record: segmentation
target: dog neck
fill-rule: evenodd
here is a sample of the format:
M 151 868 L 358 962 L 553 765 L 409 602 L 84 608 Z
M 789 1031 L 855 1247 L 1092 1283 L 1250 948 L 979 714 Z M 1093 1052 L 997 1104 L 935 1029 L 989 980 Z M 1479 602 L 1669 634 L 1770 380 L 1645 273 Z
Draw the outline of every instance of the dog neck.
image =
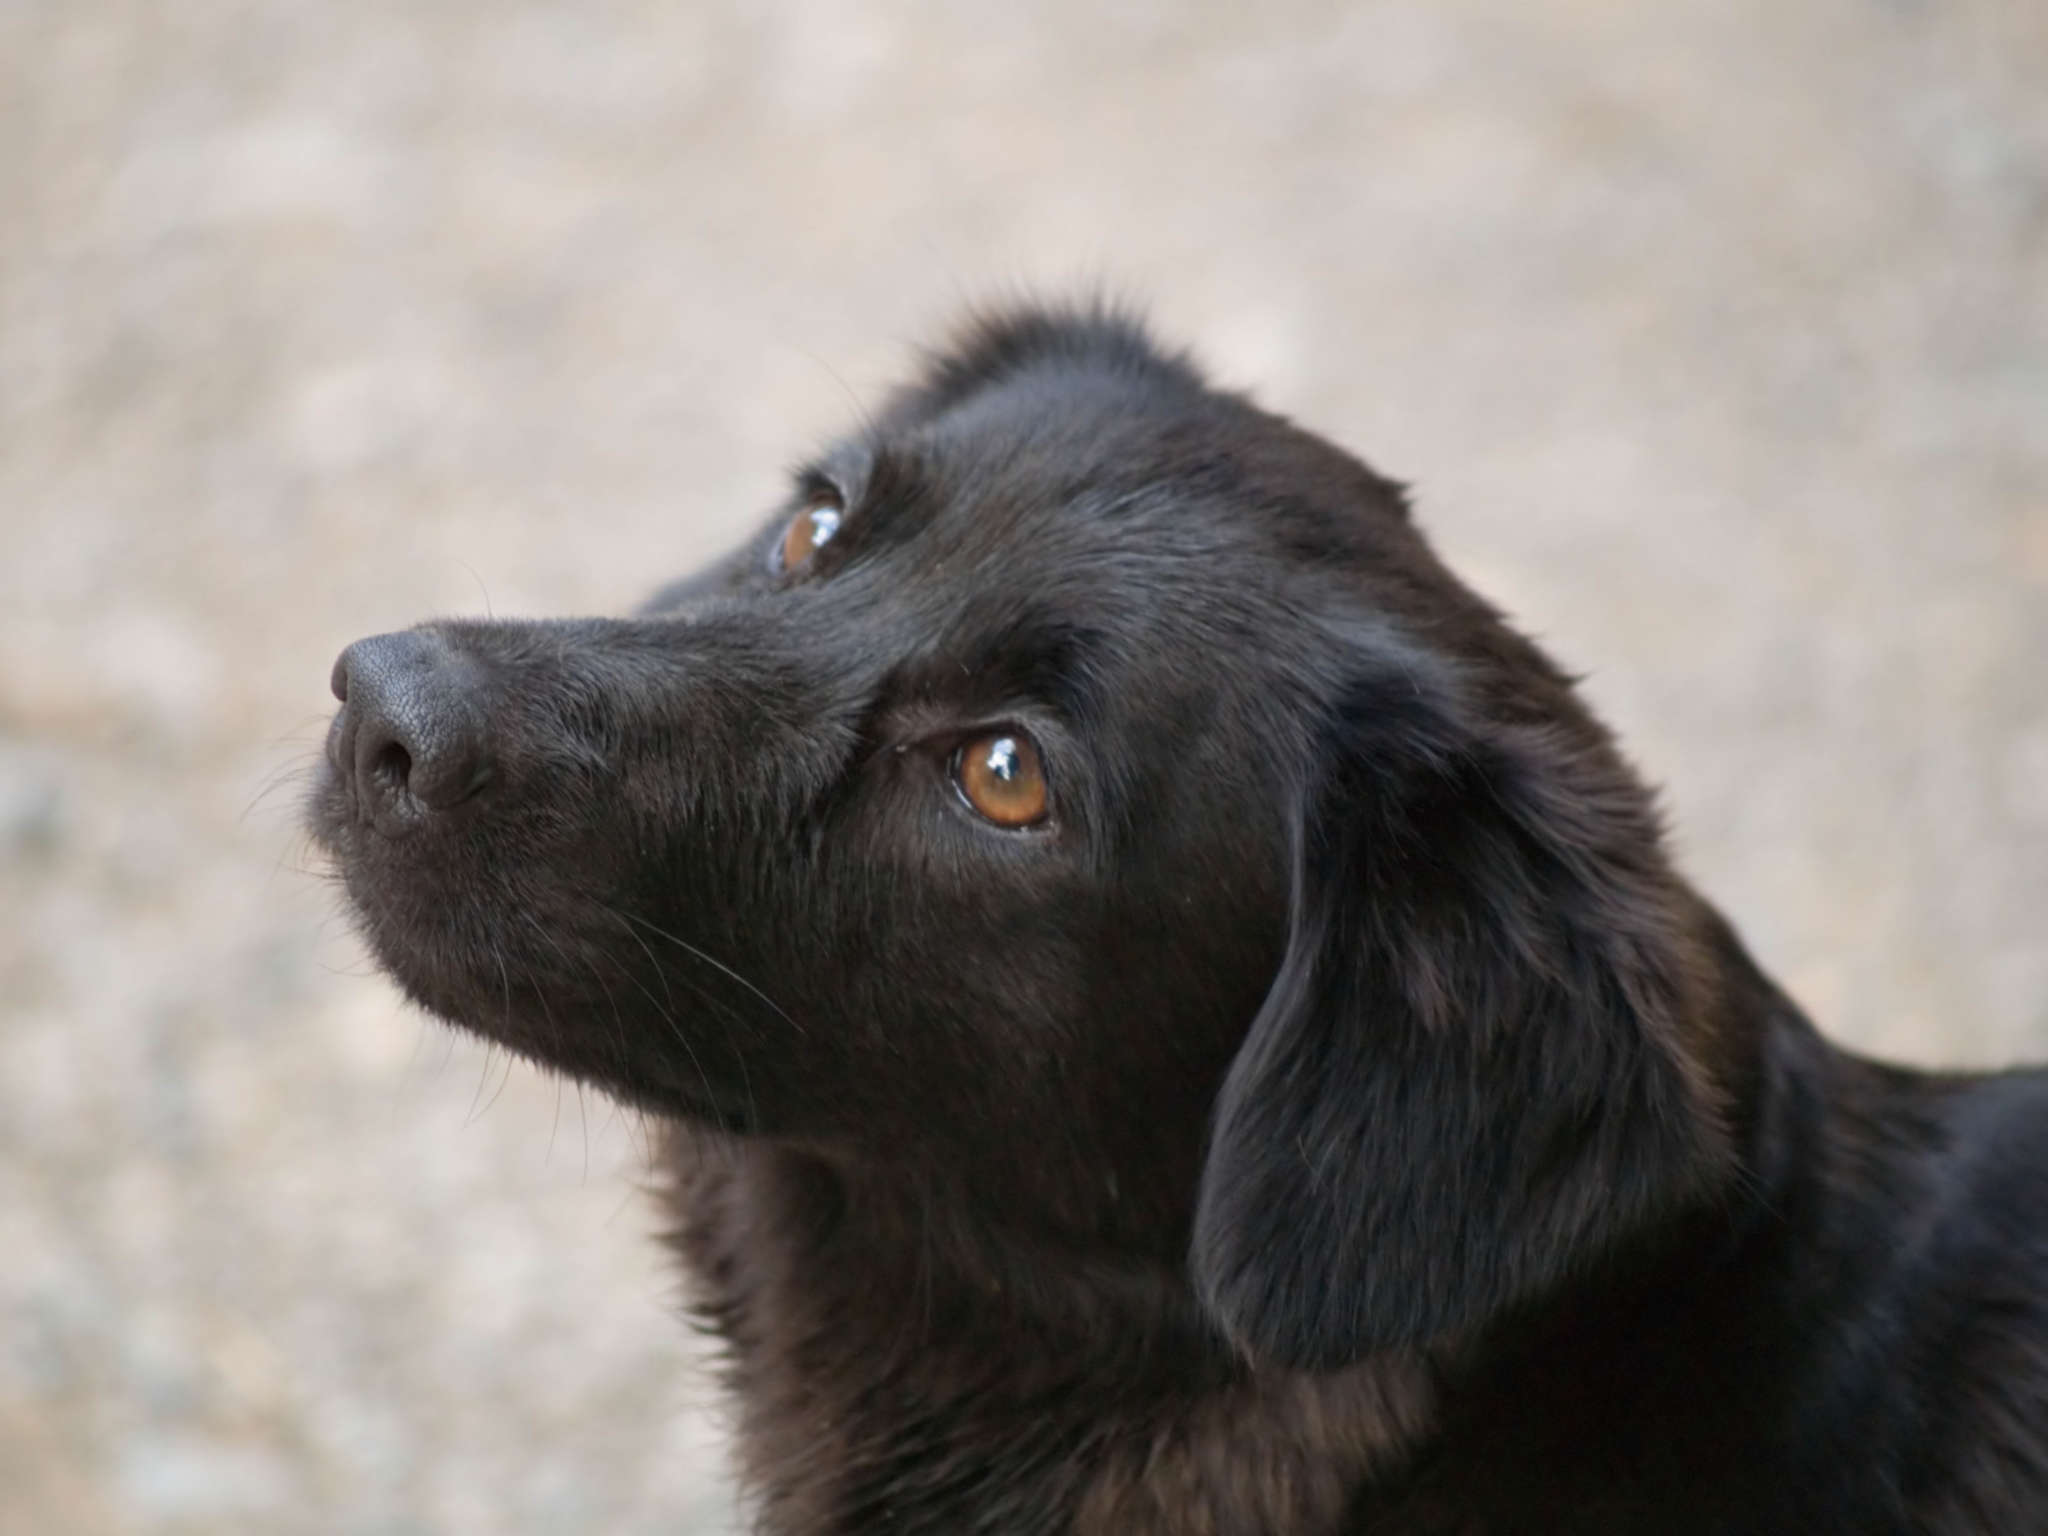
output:
M 726 1348 L 742 1475 L 764 1531 L 789 1536 L 871 1530 L 952 1532 L 974 1524 L 1015 1533 L 1340 1532 L 1366 1510 L 1462 1509 L 1481 1497 L 1467 1481 L 1567 1487 L 1575 1475 L 1568 1446 L 1551 1442 L 1555 1423 L 1599 1421 L 1595 1443 L 1618 1443 L 1667 1417 L 1656 1405 L 1746 1338 L 1776 1336 L 1769 1298 L 1729 1289 L 1717 1276 L 1808 1270 L 1783 1217 L 1803 1202 L 1832 1207 L 1859 1197 L 1835 1144 L 1854 1147 L 1854 1106 L 1883 1089 L 1882 1077 L 1827 1045 L 1721 929 L 1712 945 L 1720 1038 L 1731 1043 L 1720 1070 L 1741 1177 L 1638 1246 L 1583 1275 L 1571 1294 L 1463 1338 L 1321 1374 L 1252 1367 L 1224 1342 L 1182 1273 L 1162 1261 L 1116 1263 L 1039 1236 L 946 1226 L 946 1213 L 989 1209 L 985 1202 L 785 1146 L 678 1128 L 669 1142 L 678 1245 L 699 1285 L 698 1310 Z M 1726 1396 L 1738 1408 L 1770 1394 L 1771 1362 L 1759 1359 Z M 1610 1360 L 1599 1351 L 1618 1334 L 1633 1343 Z M 1748 1443 L 1734 1418 L 1722 1439 Z
M 870 1179 L 789 1149 L 679 1129 L 670 1140 L 678 1245 L 699 1285 L 699 1314 L 726 1346 L 726 1380 L 737 1406 L 737 1455 L 763 1530 L 789 1536 L 868 1530 L 955 1532 L 972 1509 L 994 1530 L 1138 1536 L 1187 1530 L 1334 1532 L 1358 1484 L 1424 1434 L 1432 1395 L 1421 1360 L 1389 1357 L 1328 1375 L 1253 1370 L 1235 1357 L 1204 1318 L 1181 1275 L 1044 1251 L 1002 1233 L 933 1232 L 927 1203 L 893 1179 Z

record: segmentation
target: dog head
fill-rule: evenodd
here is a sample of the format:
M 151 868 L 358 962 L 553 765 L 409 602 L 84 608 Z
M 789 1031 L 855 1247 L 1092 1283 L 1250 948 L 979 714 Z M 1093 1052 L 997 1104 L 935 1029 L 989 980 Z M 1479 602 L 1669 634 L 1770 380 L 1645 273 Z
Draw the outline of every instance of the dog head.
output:
M 428 1009 L 651 1110 L 945 1180 L 988 1217 L 1077 1247 L 1190 1267 L 1217 1324 L 1255 1358 L 1317 1368 L 1472 1327 L 1552 1287 L 1707 1188 L 1724 1161 L 1687 898 L 1665 865 L 1649 801 L 1558 672 L 1443 569 L 1410 524 L 1399 489 L 1331 446 L 1223 392 L 1112 314 L 1029 311 L 979 324 L 860 432 L 808 464 L 755 540 L 630 619 L 548 623 L 442 622 L 352 645 L 334 669 L 339 711 L 311 815 L 383 965 Z

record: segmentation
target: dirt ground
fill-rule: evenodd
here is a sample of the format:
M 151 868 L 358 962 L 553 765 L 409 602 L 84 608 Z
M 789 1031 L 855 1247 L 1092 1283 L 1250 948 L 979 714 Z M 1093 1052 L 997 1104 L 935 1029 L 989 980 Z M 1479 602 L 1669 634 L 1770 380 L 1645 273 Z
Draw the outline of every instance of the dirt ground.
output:
M 300 778 L 321 739 L 329 662 L 345 641 L 436 613 L 616 611 L 750 524 L 790 458 L 836 428 L 967 299 L 1098 285 L 1137 297 L 1222 373 L 1417 485 L 1421 516 L 1451 560 L 1573 666 L 1667 798 L 1686 864 L 1831 1032 L 1892 1057 L 1954 1064 L 2048 1053 L 2048 7 L 2010 2 L 1465 0 L 1377 6 L 646 4 L 0 2 L 0 1532 L 711 1532 L 735 1523 L 709 1388 L 639 1192 L 642 1128 L 419 1018 L 368 969 L 294 831 Z

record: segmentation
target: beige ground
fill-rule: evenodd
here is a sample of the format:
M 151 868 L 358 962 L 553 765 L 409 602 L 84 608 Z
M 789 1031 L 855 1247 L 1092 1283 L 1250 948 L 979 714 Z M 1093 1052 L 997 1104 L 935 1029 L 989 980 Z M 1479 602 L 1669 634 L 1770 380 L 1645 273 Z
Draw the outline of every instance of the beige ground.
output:
M 2021 0 L 1349 5 L 955 4 L 925 15 L 841 5 L 0 0 L 0 1532 L 713 1531 L 732 1519 L 704 1394 L 635 1190 L 636 1135 L 605 1108 L 423 1025 L 366 967 L 294 846 L 292 781 L 319 739 L 329 659 L 346 640 L 436 612 L 616 609 L 746 525 L 787 459 L 845 418 L 964 297 L 1106 279 L 1241 382 L 1412 480 L 1444 548 L 1577 668 L 1668 796 L 1689 865 L 1836 1033 L 1912 1060 L 1991 1062 L 2048 1049 L 2048 8 Z

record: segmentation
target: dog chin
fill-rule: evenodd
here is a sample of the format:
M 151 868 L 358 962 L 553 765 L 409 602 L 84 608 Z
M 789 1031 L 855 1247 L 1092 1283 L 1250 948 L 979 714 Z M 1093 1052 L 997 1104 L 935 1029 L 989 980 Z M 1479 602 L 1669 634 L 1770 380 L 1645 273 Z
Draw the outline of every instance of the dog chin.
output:
M 744 1092 L 724 1092 L 701 1076 L 679 1082 L 648 1068 L 617 1036 L 631 1037 L 633 1021 L 614 1027 L 610 999 L 585 997 L 536 969 L 534 956 L 486 951 L 473 941 L 376 919 L 377 904 L 356 893 L 350 886 L 357 925 L 382 968 L 417 1006 L 448 1026 L 510 1051 L 545 1071 L 596 1088 L 629 1107 L 737 1134 L 760 1129 L 757 1111 Z

